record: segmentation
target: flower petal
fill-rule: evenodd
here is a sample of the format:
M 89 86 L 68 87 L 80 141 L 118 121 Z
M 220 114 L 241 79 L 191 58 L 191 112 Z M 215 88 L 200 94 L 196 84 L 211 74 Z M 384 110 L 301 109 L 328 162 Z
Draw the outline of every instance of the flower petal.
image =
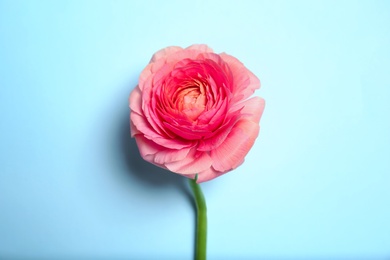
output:
M 199 172 L 198 175 L 197 183 L 200 183 L 211 180 L 224 174 L 226 172 L 219 172 L 215 170 L 211 167 L 210 168 L 205 170 L 206 171 Z
M 131 137 L 133 137 L 138 134 L 142 134 L 135 126 L 132 120 L 131 119 L 130 117 L 130 131 Z
M 165 165 L 170 171 L 185 175 L 198 173 L 206 170 L 210 168 L 213 162 L 212 161 L 211 157 L 206 153 L 202 152 L 198 152 L 194 149 L 192 149 L 190 153 L 187 156 L 187 157 L 182 160 L 170 163 L 165 163 Z
M 210 152 L 211 157 L 213 160 L 213 167 L 216 171 L 225 172 L 233 169 L 239 166 L 243 162 L 244 158 L 247 154 L 253 145 L 255 140 L 258 135 L 259 131 L 259 125 L 249 120 L 242 120 L 237 123 L 223 143 L 218 147 Z
M 233 106 L 229 112 L 230 113 L 237 110 L 241 110 L 240 112 L 242 117 L 256 123 L 259 123 L 261 117 L 265 107 L 265 101 L 263 98 L 256 96 L 245 101 L 237 104 Z
M 154 161 L 150 159 L 154 158 L 154 155 L 161 150 L 161 147 L 152 141 L 146 138 L 141 134 L 138 134 L 134 136 L 138 147 L 140 152 L 141 157 L 150 162 L 152 162 Z M 149 155 L 153 155 L 152 158 L 146 158 Z
M 129 106 L 133 112 L 137 113 L 141 115 L 142 113 L 142 94 L 138 86 L 138 84 L 133 90 L 130 95 L 129 98 Z
M 197 148 L 198 151 L 210 151 L 221 145 L 225 140 L 231 131 L 231 130 L 234 126 L 236 124 L 237 120 L 232 118 L 233 119 L 228 120 L 225 125 L 221 126 L 218 130 L 213 133 L 214 135 L 206 139 L 199 140 L 199 144 Z
M 160 59 L 168 56 L 174 54 L 174 53 L 179 51 L 183 49 L 182 48 L 178 46 L 169 46 L 169 47 L 162 49 L 156 52 L 152 57 L 150 63 L 155 62 Z
M 194 146 L 194 141 L 185 140 L 171 139 L 162 135 L 156 131 L 147 119 L 143 116 L 133 112 L 130 115 L 132 137 L 137 134 L 142 133 L 146 139 L 152 140 L 156 144 L 169 149 L 181 149 Z
M 156 153 L 154 160 L 154 162 L 158 164 L 162 164 L 179 161 L 179 160 L 183 160 L 188 154 L 191 149 L 191 147 L 187 148 L 179 149 L 164 149 Z
M 160 71 L 166 63 L 164 60 L 161 59 L 157 61 L 152 63 L 150 63 L 148 64 L 141 73 L 139 77 L 139 81 L 138 85 L 141 91 L 143 91 L 152 87 L 153 78 L 155 77 L 156 72 Z
M 247 117 L 250 120 L 258 124 L 263 113 L 265 106 L 265 101 L 263 98 L 259 97 L 256 96 L 244 102 L 244 107 L 241 111 L 242 115 Z
M 213 52 L 213 49 L 212 49 L 208 46 L 204 44 L 194 44 L 186 48 L 186 50 L 196 50 L 200 52 L 200 53 Z
M 181 149 L 194 146 L 194 142 L 186 140 L 185 141 L 176 139 L 169 139 L 161 137 L 156 137 L 158 138 L 153 138 L 153 141 L 158 144 L 164 147 L 171 149 Z
M 130 118 L 134 126 L 138 131 L 142 133 L 150 139 L 161 137 L 153 129 L 151 126 L 143 116 L 133 112 L 130 114 Z
M 254 93 L 255 90 L 260 88 L 260 80 L 250 71 L 237 59 L 234 57 L 225 53 L 221 53 L 220 56 L 229 66 L 233 76 L 234 84 L 233 82 L 234 88 L 234 101 L 243 100 L 247 98 Z

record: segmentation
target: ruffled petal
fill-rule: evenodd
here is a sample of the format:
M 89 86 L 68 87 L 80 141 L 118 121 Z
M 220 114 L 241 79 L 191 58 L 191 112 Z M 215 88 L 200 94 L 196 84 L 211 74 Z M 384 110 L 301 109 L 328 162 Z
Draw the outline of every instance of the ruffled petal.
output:
M 191 147 L 193 147 L 196 142 L 190 141 L 188 140 L 170 139 L 163 136 L 154 131 L 152 127 L 143 116 L 139 115 L 136 113 L 131 113 L 130 116 L 132 132 L 132 136 L 142 133 L 146 139 L 152 140 L 156 144 L 169 149 L 181 149 Z
M 164 147 L 171 149 L 181 149 L 189 147 L 193 147 L 195 142 L 190 141 L 186 140 L 173 139 L 169 139 L 162 137 L 155 137 L 157 138 L 152 138 L 153 141 L 158 144 Z
M 208 46 L 204 44 L 194 44 L 186 48 L 186 50 L 196 50 L 200 52 L 201 53 L 211 52 L 212 54 L 213 50 L 214 49 L 212 49 Z
M 174 63 L 185 60 L 186 59 L 191 59 L 195 60 L 198 59 L 198 55 L 199 55 L 205 52 L 213 52 L 213 50 L 206 45 L 202 44 L 196 44 L 194 45 L 188 47 L 188 48 L 180 50 L 173 52 L 167 53 L 165 61 L 167 63 Z
M 141 115 L 142 113 L 142 94 L 138 86 L 138 84 L 133 90 L 130 95 L 129 98 L 129 106 L 133 112 L 137 113 Z
M 135 126 L 132 120 L 131 119 L 130 117 L 130 131 L 131 137 L 133 137 L 138 134 L 142 134 Z
M 155 62 L 160 59 L 163 58 L 164 58 L 177 52 L 181 50 L 182 50 L 182 48 L 178 46 L 170 46 L 156 52 L 152 57 L 150 61 L 150 63 Z
M 210 152 L 213 163 L 213 167 L 216 171 L 225 172 L 233 169 L 239 166 L 243 162 L 244 158 L 249 151 L 253 145 L 255 140 L 258 135 L 259 131 L 259 125 L 249 120 L 242 120 L 237 123 L 223 143 L 218 147 Z
M 224 174 L 226 172 L 219 172 L 215 170 L 211 167 L 206 170 L 198 173 L 198 176 L 197 183 L 200 183 L 208 181 L 218 177 Z
M 245 101 L 234 105 L 229 112 L 230 114 L 234 111 L 240 110 L 241 116 L 241 117 L 252 121 L 252 122 L 259 123 L 261 117 L 263 113 L 265 106 L 265 101 L 263 98 L 256 96 Z
M 144 137 L 143 135 L 139 134 L 138 136 L 138 134 L 134 136 L 138 147 L 140 152 L 141 157 L 143 157 L 146 161 L 154 163 L 154 160 L 153 160 L 156 153 L 163 149 L 163 148 L 152 141 Z
M 164 149 L 156 153 L 154 158 L 154 162 L 158 164 L 162 164 L 174 162 L 182 160 L 186 157 L 191 149 L 191 147 L 187 148 L 179 149 Z
M 182 160 L 170 163 L 165 163 L 165 166 L 171 171 L 177 173 L 186 175 L 189 174 L 195 174 L 206 170 L 210 168 L 213 162 L 210 156 L 206 153 L 200 152 L 198 152 L 194 149 L 192 149 L 190 153 Z
M 255 90 L 260 88 L 260 80 L 250 71 L 236 58 L 225 53 L 221 53 L 220 56 L 229 66 L 233 76 L 233 82 L 234 90 L 233 94 L 234 96 L 233 101 L 244 100 L 253 94 Z
M 216 131 L 212 137 L 205 139 L 200 140 L 197 149 L 199 151 L 210 151 L 214 149 L 224 142 L 236 122 L 233 119 L 232 122 L 228 122 L 229 124 L 222 127 Z
M 141 91 L 143 91 L 146 89 L 150 89 L 152 86 L 152 80 L 154 77 L 156 72 L 160 71 L 161 68 L 166 64 L 165 59 L 160 59 L 158 60 L 157 60 L 148 64 L 141 73 L 139 77 L 139 83 L 138 85 Z
M 137 130 L 145 135 L 148 139 L 159 138 L 160 136 L 159 134 L 155 132 L 151 126 L 143 116 L 133 112 L 130 115 L 130 120 L 132 121 L 133 125 Z
M 152 69 L 152 64 L 148 64 L 141 73 L 139 77 L 139 80 L 138 85 L 141 91 L 143 91 L 145 83 L 151 76 L 152 78 L 152 74 L 151 67 Z

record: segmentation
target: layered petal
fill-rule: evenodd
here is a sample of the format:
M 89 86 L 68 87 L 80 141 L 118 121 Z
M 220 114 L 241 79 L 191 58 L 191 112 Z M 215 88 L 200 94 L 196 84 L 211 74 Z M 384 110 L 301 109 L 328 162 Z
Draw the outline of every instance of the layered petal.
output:
M 142 134 L 135 126 L 132 120 L 131 119 L 130 117 L 130 131 L 131 137 L 133 137 L 137 134 Z
M 186 175 L 188 174 L 192 174 L 201 172 L 205 171 L 210 168 L 213 162 L 211 158 L 208 154 L 209 153 L 201 152 L 197 152 L 196 149 L 192 149 L 190 153 L 182 160 L 174 162 L 165 163 L 166 168 L 173 172 Z
M 155 154 L 154 161 L 155 163 L 160 164 L 162 165 L 167 163 L 180 161 L 186 158 L 188 154 L 191 149 L 191 147 L 186 147 L 188 148 L 176 149 L 162 149 L 158 152 Z
M 253 145 L 255 140 L 258 135 L 260 129 L 259 125 L 249 120 L 242 120 L 237 123 L 223 143 L 218 147 L 210 152 L 211 157 L 213 161 L 212 167 L 217 171 L 224 172 L 234 169 L 239 166 L 243 162 L 244 158 L 249 151 Z
M 212 50 L 208 45 L 204 44 L 194 44 L 186 48 L 186 50 L 196 50 L 200 52 L 201 53 L 211 53 L 213 52 L 213 48 Z
M 234 101 L 244 100 L 254 93 L 255 90 L 260 88 L 260 80 L 239 61 L 239 60 L 232 56 L 225 53 L 220 54 L 220 56 L 229 66 L 233 76 L 234 94 L 233 92 L 234 97 Z
M 159 138 L 160 136 L 151 126 L 148 122 L 144 117 L 143 115 L 140 115 L 134 112 L 133 111 L 130 115 L 130 120 L 132 121 L 133 127 L 135 127 L 137 131 L 138 131 L 144 134 L 143 135 L 147 136 L 148 139 Z
M 256 96 L 245 101 L 238 103 L 233 106 L 229 112 L 231 113 L 234 111 L 240 110 L 241 115 L 242 117 L 252 121 L 252 122 L 259 123 L 261 117 L 263 113 L 265 106 L 265 101 L 263 98 L 259 97 Z
M 142 94 L 138 86 L 138 84 L 133 90 L 130 95 L 129 98 L 129 106 L 133 112 L 134 112 L 141 115 L 142 113 Z
M 153 159 L 155 157 L 153 156 L 163 148 L 154 142 L 146 138 L 141 134 L 138 134 L 134 136 L 138 147 L 140 152 L 141 157 L 143 157 L 146 161 L 146 157 L 148 156 L 152 156 Z
M 198 173 L 198 176 L 197 183 L 200 183 L 208 181 L 218 177 L 224 174 L 226 172 L 219 172 L 213 169 L 213 167 L 210 167 L 210 168 L 204 171 Z
M 149 88 L 150 89 L 152 81 L 153 77 L 154 79 L 154 74 L 161 70 L 162 67 L 166 64 L 166 60 L 164 59 L 159 59 L 157 60 L 152 62 L 148 64 L 145 68 L 141 73 L 139 77 L 139 81 L 138 85 L 141 91 L 144 91 L 145 88 Z
M 152 57 L 150 61 L 150 63 L 156 62 L 158 60 L 164 58 L 164 59 L 169 56 L 172 55 L 177 52 L 181 50 L 182 50 L 182 48 L 178 46 L 171 46 L 162 49 L 156 52 Z

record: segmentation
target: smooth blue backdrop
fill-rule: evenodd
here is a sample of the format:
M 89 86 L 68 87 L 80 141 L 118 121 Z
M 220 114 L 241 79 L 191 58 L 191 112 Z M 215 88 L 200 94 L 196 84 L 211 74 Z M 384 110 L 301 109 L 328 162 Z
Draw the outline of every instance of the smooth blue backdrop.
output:
M 262 80 L 262 88 L 255 93 L 265 98 L 267 102 L 259 138 L 240 168 L 215 180 L 202 184 L 207 199 L 209 222 L 208 251 L 209 259 L 387 259 L 390 255 L 390 114 L 390 1 L 58 1 L 27 1 L 0 1 L 0 258 L 35 259 L 192 259 L 194 242 L 194 209 L 185 179 L 157 168 L 142 161 L 134 142 L 129 136 L 128 115 L 128 95 L 136 84 L 139 74 L 154 52 L 168 45 L 188 46 L 194 43 L 207 43 L 217 52 L 226 52 L 237 57 Z

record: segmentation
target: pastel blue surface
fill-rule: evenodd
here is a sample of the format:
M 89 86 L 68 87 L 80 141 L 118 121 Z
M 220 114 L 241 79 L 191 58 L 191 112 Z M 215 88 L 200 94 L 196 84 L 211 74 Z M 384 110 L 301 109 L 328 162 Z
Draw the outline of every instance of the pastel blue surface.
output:
M 140 73 L 154 52 L 169 45 L 189 46 L 194 43 L 207 43 L 217 52 L 226 52 L 237 57 L 262 80 L 262 88 L 255 93 L 265 98 L 267 103 L 262 120 L 260 136 L 241 167 L 228 174 L 202 185 L 207 200 L 209 222 L 208 259 L 388 259 L 390 255 L 390 17 L 390 1 L 224 1 L 0 1 L 0 259 L 193 259 L 195 209 L 185 179 L 144 162 L 129 135 L 128 95 L 136 84 Z

